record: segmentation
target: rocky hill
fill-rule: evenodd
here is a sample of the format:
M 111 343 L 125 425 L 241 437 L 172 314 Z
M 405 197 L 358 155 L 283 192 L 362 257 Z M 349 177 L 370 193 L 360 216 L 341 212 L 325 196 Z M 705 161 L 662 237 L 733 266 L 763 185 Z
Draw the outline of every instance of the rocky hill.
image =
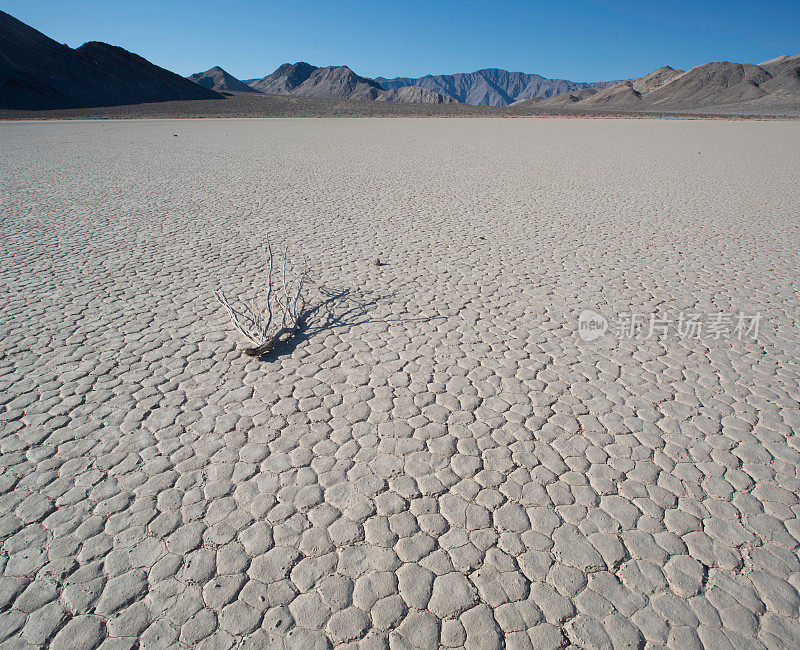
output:
M 122 48 L 99 42 L 89 42 L 76 49 L 61 44 L 0 10 L 0 108 L 30 110 L 94 107 L 177 100 L 221 98 L 219 94 L 151 63 L 143 58 Z
M 218 65 L 206 71 L 192 75 L 187 78 L 203 87 L 216 91 L 241 92 L 259 92 L 259 91 L 229 74 Z
M 375 80 L 358 75 L 346 66 L 332 66 L 319 68 L 303 61 L 292 64 L 286 63 L 280 66 L 272 73 L 260 79 L 250 81 L 251 87 L 263 93 L 274 94 L 287 94 L 299 96 L 323 98 L 342 98 L 368 100 L 430 103 L 450 103 L 458 100 L 427 89 L 410 86 L 396 89 L 386 90 Z
M 515 106 L 572 108 L 578 110 L 666 111 L 682 112 L 707 111 L 722 108 L 729 112 L 768 112 L 771 106 L 783 108 L 790 106 L 800 107 L 800 56 L 786 55 L 758 65 L 727 62 L 712 62 L 684 71 L 665 66 L 657 69 L 643 77 L 631 79 L 600 89 L 586 89 L 578 93 L 567 93 L 536 102 L 528 101 L 518 102 Z
M 538 97 L 547 97 L 557 94 L 576 91 L 586 88 L 602 88 L 616 82 L 576 82 L 560 79 L 549 79 L 536 74 L 529 74 L 494 68 L 489 68 L 470 73 L 461 73 L 449 75 L 428 75 L 417 78 L 398 77 L 391 79 L 380 77 L 375 79 L 387 90 L 408 86 L 419 86 L 451 97 L 460 102 L 475 105 L 506 106 L 516 101 Z

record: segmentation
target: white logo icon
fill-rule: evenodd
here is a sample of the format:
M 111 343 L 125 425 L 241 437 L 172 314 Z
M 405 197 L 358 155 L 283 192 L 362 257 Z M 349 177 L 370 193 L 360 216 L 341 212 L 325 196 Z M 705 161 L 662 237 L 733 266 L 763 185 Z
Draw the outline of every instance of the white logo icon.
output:
M 606 318 L 600 314 L 592 310 L 583 310 L 580 314 L 578 322 L 578 334 L 581 340 L 588 342 L 594 341 L 603 335 L 608 330 L 608 322 Z

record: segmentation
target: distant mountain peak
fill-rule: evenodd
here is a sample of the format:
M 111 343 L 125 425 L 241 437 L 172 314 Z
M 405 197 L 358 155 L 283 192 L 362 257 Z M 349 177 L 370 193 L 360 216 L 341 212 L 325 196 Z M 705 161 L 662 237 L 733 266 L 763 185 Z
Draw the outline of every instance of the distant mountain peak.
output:
M 305 62 L 297 62 L 293 64 L 289 63 L 285 63 L 281 65 L 272 73 L 260 79 L 249 83 L 253 88 L 263 93 L 278 94 L 289 94 L 295 89 L 304 83 L 318 68 Z
M 203 87 L 216 91 L 247 92 L 258 92 L 256 89 L 244 83 L 231 75 L 219 66 L 215 66 L 204 72 L 193 74 L 187 78 Z

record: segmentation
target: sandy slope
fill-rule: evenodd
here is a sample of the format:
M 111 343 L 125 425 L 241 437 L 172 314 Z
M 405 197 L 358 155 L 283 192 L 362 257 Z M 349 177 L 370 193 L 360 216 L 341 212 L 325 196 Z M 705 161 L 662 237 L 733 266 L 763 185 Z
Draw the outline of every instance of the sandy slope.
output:
M 318 647 L 351 640 L 492 648 L 504 633 L 507 647 L 558 647 L 566 637 L 580 647 L 652 646 L 787 647 L 800 638 L 798 538 L 800 348 L 797 270 L 800 263 L 800 125 L 790 122 L 555 120 L 397 120 L 250 120 L 0 123 L 2 188 L 0 192 L 0 351 L 0 638 L 92 647 L 109 635 L 113 647 L 207 643 L 223 649 L 248 639 L 257 647 Z M 248 360 L 211 291 L 259 275 L 263 234 L 303 249 L 318 272 L 307 333 L 280 357 L 264 362 Z M 757 341 L 664 339 L 581 342 L 576 335 L 577 316 L 585 308 L 603 313 L 761 310 L 764 322 Z

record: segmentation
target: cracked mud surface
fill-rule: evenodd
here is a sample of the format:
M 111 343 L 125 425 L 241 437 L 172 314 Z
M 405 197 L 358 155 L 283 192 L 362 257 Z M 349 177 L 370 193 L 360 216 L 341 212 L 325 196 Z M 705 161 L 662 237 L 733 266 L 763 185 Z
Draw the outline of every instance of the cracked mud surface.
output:
M 800 260 L 800 126 L 793 123 L 542 120 L 302 120 L 1 123 L 0 244 L 0 640 L 4 647 L 269 647 L 458 648 L 650 647 L 781 648 L 799 643 L 800 354 L 798 276 Z M 305 333 L 274 357 L 253 361 L 211 292 L 260 284 L 265 234 L 304 253 L 316 272 Z M 661 338 L 583 342 L 576 336 L 578 314 L 587 308 L 601 313 L 757 310 L 764 319 L 757 340 Z

